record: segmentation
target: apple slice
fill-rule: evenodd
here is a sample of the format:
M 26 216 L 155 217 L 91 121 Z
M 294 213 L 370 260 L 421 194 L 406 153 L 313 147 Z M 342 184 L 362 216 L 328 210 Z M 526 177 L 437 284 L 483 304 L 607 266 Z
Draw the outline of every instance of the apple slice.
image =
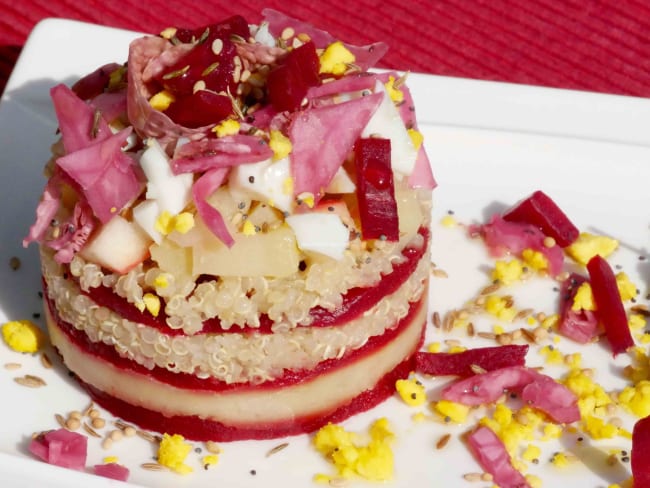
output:
M 149 254 L 149 247 L 152 241 L 146 233 L 136 224 L 117 215 L 97 230 L 91 237 L 89 241 L 79 254 L 86 260 L 97 264 L 120 274 L 124 274 L 143 261 Z

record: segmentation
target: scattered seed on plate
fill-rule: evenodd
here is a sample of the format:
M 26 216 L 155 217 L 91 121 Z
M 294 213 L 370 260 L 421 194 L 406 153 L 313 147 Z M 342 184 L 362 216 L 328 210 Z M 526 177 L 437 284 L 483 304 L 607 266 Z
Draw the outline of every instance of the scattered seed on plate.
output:
M 452 435 L 447 433 L 440 437 L 436 444 L 436 449 L 441 449 L 445 447 L 448 443 Z
M 81 425 L 81 423 L 78 419 L 74 418 L 68 418 L 65 422 L 65 427 L 67 430 L 74 431 L 78 430 Z
M 432 271 L 433 276 L 435 277 L 444 278 L 448 278 L 448 276 L 447 272 L 443 270 L 438 268 L 434 268 Z
M 156 436 L 148 432 L 140 430 L 137 430 L 136 433 L 138 436 L 150 442 L 155 443 L 157 442 Z
M 141 468 L 152 471 L 166 471 L 168 468 L 158 463 L 153 463 L 149 462 L 151 463 L 145 463 L 141 464 Z
M 213 441 L 206 441 L 205 446 L 207 451 L 213 454 L 217 454 L 221 453 L 221 449 L 218 443 L 217 443 Z
M 14 378 L 14 381 L 20 385 L 32 388 L 38 388 L 44 386 L 46 386 L 46 382 L 41 378 L 37 376 L 33 375 L 26 375 Z
M 21 266 L 21 261 L 18 257 L 14 256 L 10 258 L 9 263 L 10 268 L 15 271 L 19 269 Z
M 8 363 L 6 363 L 4 364 L 4 368 L 8 370 L 16 370 L 21 368 L 22 366 L 20 363 L 12 362 Z
M 61 415 L 57 413 L 55 414 L 55 418 L 57 422 L 62 428 L 66 428 L 65 421 L 64 417 Z
M 100 438 L 101 438 L 101 435 L 94 430 L 91 426 L 86 423 L 83 423 L 83 428 L 87 433 L 93 437 Z
M 432 322 L 433 324 L 436 328 L 440 328 L 441 326 L 441 320 L 439 312 L 435 311 L 432 316 Z
M 272 455 L 277 453 L 283 450 L 287 447 L 288 447 L 289 443 L 285 442 L 278 445 L 272 448 L 266 453 L 266 457 L 272 456 Z
M 471 482 L 475 482 L 482 481 L 482 473 L 467 473 L 463 475 L 463 478 L 467 481 Z
M 106 421 L 102 418 L 100 417 L 96 417 L 91 420 L 91 424 L 93 428 L 100 429 L 106 426 Z
M 51 369 L 52 367 L 52 363 L 48 355 L 44 352 L 40 354 L 40 361 L 43 367 L 47 369 Z

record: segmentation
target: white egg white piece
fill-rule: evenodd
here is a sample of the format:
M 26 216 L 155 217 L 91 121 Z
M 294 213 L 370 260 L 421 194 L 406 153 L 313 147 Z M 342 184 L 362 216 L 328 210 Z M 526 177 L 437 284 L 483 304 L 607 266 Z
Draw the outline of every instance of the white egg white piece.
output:
M 146 198 L 156 201 L 160 212 L 167 211 L 172 215 L 176 215 L 182 211 L 191 199 L 191 190 L 193 182 L 193 177 L 192 173 L 173 175 L 168 156 L 156 140 L 150 137 L 147 141 L 147 147 L 141 155 L 140 164 L 148 180 Z
M 133 208 L 133 219 L 157 244 L 161 243 L 163 237 L 162 234 L 155 229 L 155 224 L 161 212 L 156 200 L 145 200 Z
M 304 251 L 310 251 L 317 252 L 337 260 L 342 259 L 344 252 L 348 245 L 349 237 L 349 231 L 342 222 L 338 215 L 329 213 L 321 213 L 316 212 L 312 213 L 297 214 L 286 217 L 286 222 L 291 228 L 295 234 L 298 247 Z
M 245 192 L 253 199 L 264 202 L 282 211 L 291 212 L 293 204 L 293 194 L 291 190 L 291 185 L 287 185 L 287 181 L 291 176 L 289 158 L 284 158 L 274 162 L 270 159 L 256 163 L 244 164 L 232 168 L 229 178 L 229 185 L 236 192 Z
M 325 190 L 325 193 L 334 194 L 341 194 L 352 193 L 356 191 L 356 186 L 344 168 L 340 167 L 337 171 Z
M 377 81 L 375 88 L 375 93 L 384 92 L 385 96 L 379 106 L 362 132 L 362 138 L 377 136 L 391 140 L 391 164 L 393 171 L 397 171 L 405 175 L 411 175 L 417 158 L 417 152 L 398 111 L 382 83 Z

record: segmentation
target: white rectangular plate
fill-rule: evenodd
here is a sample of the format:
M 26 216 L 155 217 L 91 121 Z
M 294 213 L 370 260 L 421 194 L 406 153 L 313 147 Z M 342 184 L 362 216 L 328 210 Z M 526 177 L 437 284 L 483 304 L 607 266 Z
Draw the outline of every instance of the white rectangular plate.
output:
M 441 218 L 451 210 L 459 223 L 478 222 L 539 188 L 550 194 L 582 230 L 609 234 L 621 240 L 621 248 L 609 261 L 625 270 L 640 289 L 639 302 L 644 304 L 650 270 L 647 257 L 650 166 L 650 100 L 421 75 L 408 76 L 430 158 L 440 186 L 434 192 L 433 259 L 450 277 L 433 278 L 431 308 L 441 314 L 463 305 L 489 280 L 486 253 L 478 243 L 469 241 L 460 227 L 450 228 L 440 225 Z M 0 269 L 0 320 L 29 318 L 40 311 L 38 257 L 34 246 L 24 251 L 20 243 L 29 228 L 44 181 L 41 171 L 55 137 L 56 124 L 49 99 L 49 88 L 58 82 L 69 82 L 105 63 L 126 60 L 128 44 L 134 33 L 64 20 L 47 20 L 37 26 L 23 51 L 0 104 L 0 185 L 4 203 L 0 208 L 2 265 Z M 89 398 L 68 378 L 62 365 L 46 371 L 36 358 L 11 352 L 4 344 L 0 344 L 0 363 L 19 362 L 24 365 L 19 371 L 0 370 L 0 391 L 3 415 L 0 419 L 0 477 L 3 487 L 125 486 L 93 476 L 53 467 L 34 459 L 25 451 L 32 432 L 57 428 L 53 414 L 84 409 Z M 314 473 L 334 473 L 310 445 L 309 435 L 288 438 L 289 447 L 268 458 L 265 453 L 283 440 L 226 443 L 218 465 L 204 471 L 196 453 L 188 460 L 196 472 L 183 478 L 171 473 L 148 472 L 138 467 L 156 454 L 152 446 L 140 438 L 124 439 L 109 451 L 103 451 L 97 439 L 90 438 L 88 465 L 100 463 L 105 455 L 116 455 L 131 471 L 131 482 L 142 486 L 243 487 L 263 486 L 309 487 Z M 410 408 L 394 397 L 380 406 L 343 423 L 347 429 L 364 430 L 375 419 L 386 415 L 395 427 L 395 477 L 390 486 L 463 486 L 463 473 L 481 471 L 458 436 L 474 425 L 450 426 L 430 420 L 415 424 L 410 417 L 417 412 L 431 413 L 426 407 Z M 575 434 L 568 434 L 560 443 L 534 441 L 546 453 L 530 471 L 545 480 L 545 486 L 568 485 L 603 486 L 629 477 L 629 464 L 605 465 L 609 449 L 630 449 L 629 441 L 620 437 L 594 443 L 588 457 L 580 450 L 581 462 L 564 471 L 549 464 L 550 452 L 575 449 Z M 607 387 L 622 388 L 617 369 L 630 361 L 623 354 L 614 362 L 605 345 L 578 346 L 563 338 L 557 346 L 565 353 L 582 351 L 584 367 L 598 368 L 597 379 Z M 518 307 L 552 314 L 556 307 L 555 282 L 540 278 L 512 289 Z M 47 381 L 47 387 L 34 390 L 16 385 L 14 376 L 36 373 Z M 453 437 L 445 449 L 435 450 L 436 441 L 448 431 Z M 490 330 L 495 321 L 483 317 L 476 320 L 477 330 Z M 530 365 L 543 365 L 543 358 L 533 349 L 527 357 Z M 22 267 L 13 272 L 7 263 L 12 256 L 20 257 Z M 427 342 L 447 339 L 429 326 Z M 451 335 L 472 346 L 488 344 L 469 340 L 460 332 Z M 426 381 L 431 394 L 444 382 Z M 621 413 L 628 429 L 634 420 Z

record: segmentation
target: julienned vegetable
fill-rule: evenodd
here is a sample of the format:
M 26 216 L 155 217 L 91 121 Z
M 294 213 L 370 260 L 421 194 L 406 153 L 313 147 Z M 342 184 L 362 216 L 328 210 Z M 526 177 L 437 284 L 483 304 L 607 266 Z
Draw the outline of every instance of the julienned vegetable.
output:
M 625 310 L 622 302 L 615 275 L 607 261 L 597 254 L 587 264 L 587 268 L 590 278 L 593 297 L 596 305 L 598 317 L 604 327 L 606 335 L 610 343 L 614 357 L 618 354 L 624 352 L 630 347 L 634 346 L 634 341 L 631 335 Z
M 637 421 L 634 427 L 632 437 L 631 462 L 634 485 L 635 488 L 650 488 L 650 464 L 647 457 L 650 452 L 650 417 L 646 417 Z
M 510 366 L 524 366 L 526 353 L 529 349 L 529 345 L 504 345 L 506 346 L 487 347 L 471 349 L 457 353 L 439 353 L 419 352 L 416 356 L 416 371 L 423 374 L 436 375 L 448 375 L 471 376 L 477 373 L 477 367 L 485 371 L 489 371 Z
M 536 226 L 546 235 L 553 238 L 559 246 L 564 248 L 572 243 L 579 236 L 579 231 L 566 215 L 548 195 L 538 190 L 528 197 L 518 203 L 503 214 L 503 219 L 507 221 L 516 222 L 525 222 Z
M 485 471 L 492 475 L 494 483 L 501 488 L 524 488 L 530 486 L 523 475 L 513 467 L 510 457 L 503 443 L 492 430 L 485 426 L 481 426 L 472 432 L 468 438 L 468 443 L 470 448 Z

